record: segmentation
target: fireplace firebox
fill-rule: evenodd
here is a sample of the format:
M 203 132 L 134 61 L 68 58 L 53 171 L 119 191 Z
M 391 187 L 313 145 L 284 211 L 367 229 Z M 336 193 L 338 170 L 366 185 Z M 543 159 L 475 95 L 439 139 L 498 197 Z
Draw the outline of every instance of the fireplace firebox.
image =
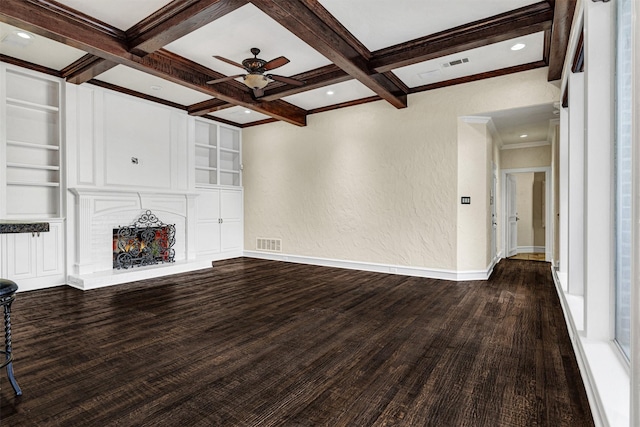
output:
M 113 229 L 113 269 L 127 269 L 131 267 L 145 266 L 157 264 L 174 262 L 175 254 L 173 247 L 175 243 L 175 225 L 162 223 L 152 211 L 146 210 L 133 224 Z

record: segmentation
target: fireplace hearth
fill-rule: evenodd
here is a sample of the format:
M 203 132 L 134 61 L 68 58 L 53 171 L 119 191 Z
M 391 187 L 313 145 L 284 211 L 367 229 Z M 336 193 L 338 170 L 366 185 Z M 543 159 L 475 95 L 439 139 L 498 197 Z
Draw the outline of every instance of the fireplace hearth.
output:
M 113 269 L 127 269 L 131 267 L 138 267 L 164 263 L 174 263 L 175 253 L 173 247 L 175 243 L 175 225 L 163 223 L 148 209 L 135 222 L 130 225 L 113 229 Z

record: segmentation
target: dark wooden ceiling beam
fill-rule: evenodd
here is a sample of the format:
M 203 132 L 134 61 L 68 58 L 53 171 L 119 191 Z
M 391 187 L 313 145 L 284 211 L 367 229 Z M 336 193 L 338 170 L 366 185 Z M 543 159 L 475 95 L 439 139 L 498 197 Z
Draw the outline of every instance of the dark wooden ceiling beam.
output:
M 207 100 L 194 104 L 188 106 L 187 110 L 190 115 L 199 116 L 203 116 L 209 113 L 222 110 L 233 107 L 234 105 L 219 99 L 214 98 L 214 99 Z
M 300 126 L 306 125 L 306 111 L 283 101 L 267 102 L 253 99 L 246 88 L 240 88 L 232 83 L 224 83 L 213 85 L 205 83 L 220 74 L 166 51 L 158 51 L 141 58 L 129 52 L 124 37 L 120 34 L 109 34 L 110 28 L 103 28 L 97 23 L 88 24 L 85 18 L 59 4 L 49 0 L 2 0 L 0 11 L 0 21 L 13 25 L 77 48 L 107 60 L 133 68 L 201 92 L 233 104 L 242 106 L 284 121 Z
M 549 60 L 548 81 L 553 81 L 561 79 L 567 50 L 568 48 L 571 29 L 576 6 L 576 0 L 555 1 L 555 8 L 551 38 L 551 46 Z
M 410 93 L 415 93 L 447 87 L 465 83 L 487 79 L 510 74 L 522 72 L 547 66 L 543 60 L 534 62 L 490 71 L 439 82 L 415 87 L 411 88 Z M 312 109 L 308 112 L 311 113 Z
M 0 7 L 0 21 L 26 30 L 111 61 L 122 63 L 133 60 L 133 55 L 129 53 L 124 32 L 50 0 L 2 0 L 2 7 Z
M 130 50 L 140 56 L 153 52 L 205 25 L 247 4 L 249 0 L 175 0 L 132 27 L 126 33 Z
M 387 72 L 397 68 L 480 47 L 526 35 L 546 30 L 551 28 L 554 11 L 545 0 L 536 4 L 448 30 L 374 52 L 370 64 L 371 68 L 380 73 Z
M 358 80 L 377 94 L 397 108 L 405 108 L 407 104 L 406 94 L 384 75 L 374 73 L 370 70 L 367 59 L 345 40 L 346 36 L 336 33 L 334 25 L 327 25 L 319 16 L 326 17 L 322 7 L 318 2 L 291 1 L 285 0 L 252 0 L 253 4 L 327 58 L 354 78 Z
M 61 70 L 61 76 L 71 83 L 80 84 L 87 82 L 102 73 L 118 65 L 116 62 L 110 61 L 91 54 L 87 54 Z

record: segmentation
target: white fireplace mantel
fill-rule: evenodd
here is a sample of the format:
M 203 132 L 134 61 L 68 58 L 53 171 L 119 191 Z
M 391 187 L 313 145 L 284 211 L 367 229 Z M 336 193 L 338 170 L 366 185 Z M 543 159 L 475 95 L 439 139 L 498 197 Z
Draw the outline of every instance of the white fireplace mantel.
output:
M 197 231 L 195 227 L 196 220 L 195 203 L 196 193 L 169 191 L 104 189 L 75 187 L 69 189 L 75 198 L 75 245 L 76 251 L 73 272 L 68 278 L 69 284 L 82 289 L 87 289 L 208 267 L 201 261 L 196 261 L 195 239 Z M 146 209 L 152 211 L 162 222 L 176 225 L 175 263 L 160 264 L 149 267 L 137 267 L 126 270 L 112 270 L 112 250 L 113 228 L 133 223 Z

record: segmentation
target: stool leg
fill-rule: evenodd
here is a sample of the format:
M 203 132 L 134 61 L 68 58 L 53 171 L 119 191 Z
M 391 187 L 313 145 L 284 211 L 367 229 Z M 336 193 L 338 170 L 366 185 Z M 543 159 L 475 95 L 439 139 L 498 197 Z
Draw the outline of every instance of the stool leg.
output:
M 4 306 L 4 315 L 5 337 L 5 356 L 8 361 L 12 356 L 11 328 L 10 312 L 11 310 L 11 303 Z M 14 390 L 16 396 L 22 395 L 22 392 L 14 376 L 12 361 L 6 365 L 7 374 L 9 381 L 11 385 Z

